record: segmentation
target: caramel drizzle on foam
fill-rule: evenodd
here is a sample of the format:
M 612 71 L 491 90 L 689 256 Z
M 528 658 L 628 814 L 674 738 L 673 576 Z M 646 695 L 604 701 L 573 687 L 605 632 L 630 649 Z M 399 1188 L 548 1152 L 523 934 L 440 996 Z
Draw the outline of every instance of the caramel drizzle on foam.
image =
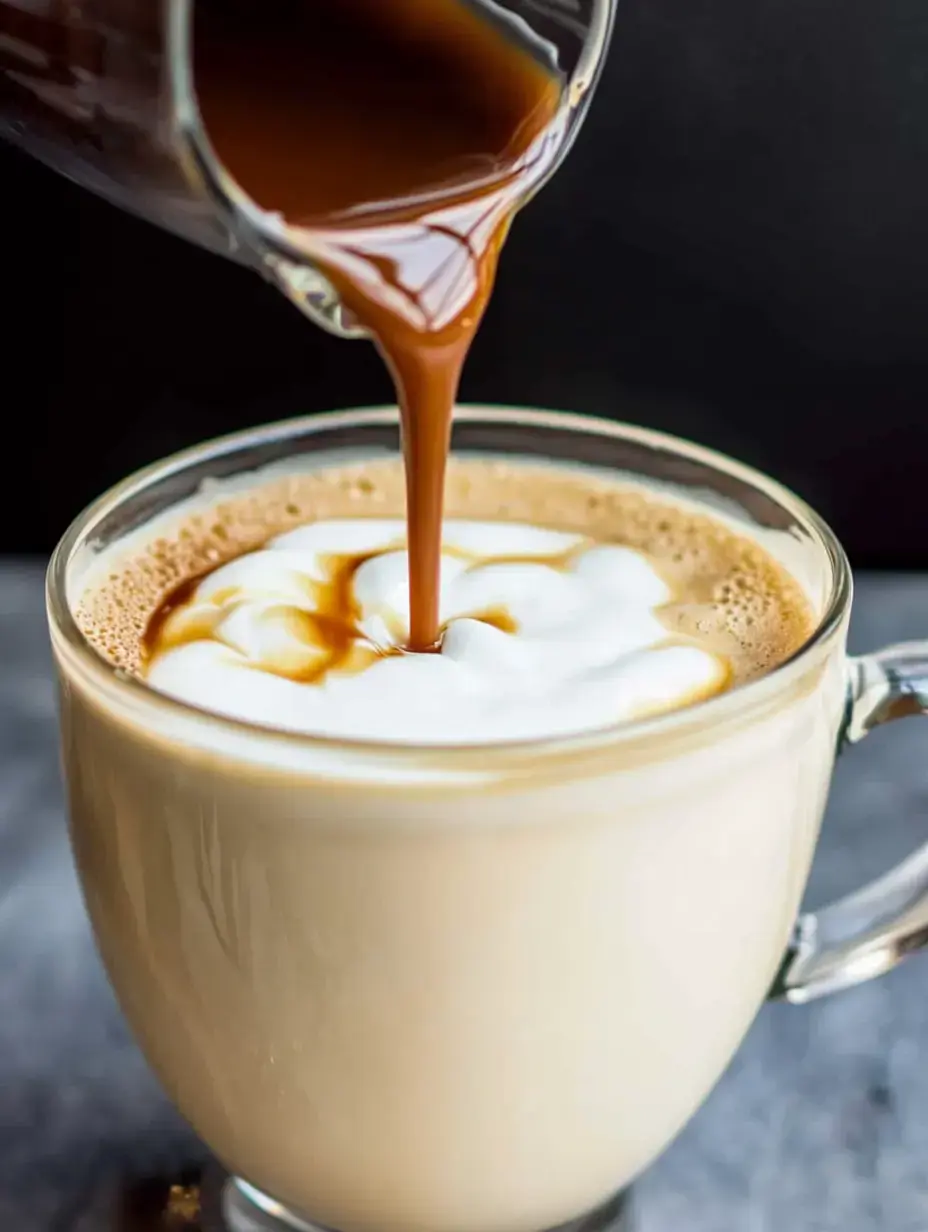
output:
M 405 548 L 399 540 L 373 552 L 346 555 L 324 554 L 319 557 L 325 580 L 303 576 L 311 611 L 282 600 L 266 609 L 264 617 L 283 621 L 297 644 L 290 654 L 257 665 L 242 661 L 240 668 L 266 672 L 302 684 L 319 684 L 331 673 L 358 674 L 379 659 L 407 653 L 403 645 L 404 629 L 390 628 L 391 643 L 376 644 L 360 626 L 361 614 L 354 592 L 355 577 L 364 564 L 382 555 Z M 142 643 L 143 672 L 160 655 L 178 647 L 200 641 L 224 642 L 218 625 L 240 604 L 252 598 L 237 586 L 223 589 L 198 602 L 197 590 L 208 577 L 229 562 L 222 562 L 187 579 L 175 588 L 149 620 Z M 564 571 L 592 541 L 584 538 L 564 551 L 547 555 L 513 554 L 487 558 L 447 546 L 442 554 L 465 560 L 470 568 L 479 564 L 536 564 Z M 718 649 L 705 647 L 718 664 L 717 679 L 668 705 L 660 704 L 641 711 L 640 719 L 665 711 L 690 706 L 727 690 L 733 683 L 734 671 L 730 659 Z M 460 614 L 455 619 L 476 619 L 510 635 L 519 632 L 519 622 L 502 606 Z M 660 645 L 694 645 L 694 640 L 671 626 L 678 599 L 674 596 L 654 612 L 667 627 L 667 639 Z M 441 626 L 442 637 L 448 622 Z
M 240 664 L 306 684 L 320 683 L 330 672 L 354 675 L 381 658 L 402 654 L 404 630 L 390 627 L 392 642 L 376 645 L 360 627 L 361 613 L 354 594 L 354 582 L 359 569 L 370 560 L 405 547 L 399 541 L 370 553 L 319 556 L 326 579 L 304 578 L 311 611 L 284 601 L 265 610 L 265 618 L 282 620 L 301 648 L 290 660 L 258 665 Z M 223 565 L 217 565 L 187 579 L 174 589 L 149 620 L 142 642 L 143 671 L 164 652 L 199 641 L 223 641 L 219 627 L 236 605 L 253 598 L 237 587 L 217 591 L 206 599 L 197 601 L 197 592 L 202 583 Z M 493 564 L 540 564 L 563 569 L 584 543 L 556 555 L 510 555 L 491 558 Z M 513 635 L 519 631 L 518 621 L 502 606 L 462 614 Z M 487 562 L 482 558 L 449 546 L 442 554 L 465 560 L 471 566 Z M 448 622 L 440 627 L 443 636 Z
M 353 593 L 354 577 L 362 565 L 376 554 L 322 557 L 327 580 L 304 578 L 311 611 L 283 600 L 267 609 L 264 618 L 284 622 L 300 646 L 290 660 L 258 665 L 240 664 L 306 684 L 319 683 L 330 671 L 359 672 L 385 654 L 386 648 L 375 647 L 357 626 L 361 615 Z M 174 590 L 149 621 L 143 641 L 143 668 L 147 668 L 158 655 L 191 643 L 208 640 L 223 641 L 218 626 L 236 607 L 253 597 L 236 587 L 218 591 L 201 602 L 195 598 L 199 587 L 216 569 L 212 568 L 188 579 Z

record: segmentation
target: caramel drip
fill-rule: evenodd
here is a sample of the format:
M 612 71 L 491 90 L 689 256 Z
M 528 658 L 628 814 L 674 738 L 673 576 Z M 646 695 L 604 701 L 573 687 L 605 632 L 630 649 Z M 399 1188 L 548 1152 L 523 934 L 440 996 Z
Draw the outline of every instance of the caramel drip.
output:
M 502 245 L 517 208 L 548 172 L 561 146 L 563 82 L 554 68 L 469 4 L 456 0 L 342 0 L 319 5 L 300 0 L 267 0 L 256 23 L 254 5 L 237 0 L 200 0 L 195 9 L 195 84 L 206 131 L 222 162 L 244 191 L 262 208 L 283 218 L 302 239 L 309 259 L 326 273 L 345 305 L 373 336 L 393 380 L 402 417 L 410 565 L 410 650 L 429 651 L 439 647 L 441 529 L 452 414 L 463 365 L 489 300 Z

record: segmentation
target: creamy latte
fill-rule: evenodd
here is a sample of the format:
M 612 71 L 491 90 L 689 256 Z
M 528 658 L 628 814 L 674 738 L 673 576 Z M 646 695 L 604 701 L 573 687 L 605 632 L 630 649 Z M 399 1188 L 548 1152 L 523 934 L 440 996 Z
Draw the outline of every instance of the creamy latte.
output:
M 452 466 L 444 533 L 440 599 L 441 640 L 436 653 L 409 654 L 409 570 L 402 502 L 403 477 L 397 462 L 374 462 L 267 481 L 191 515 L 171 514 L 107 560 L 103 575 L 82 596 L 78 615 L 87 636 L 106 656 L 175 698 L 236 718 L 312 735 L 435 744 L 531 739 L 574 734 L 692 704 L 774 666 L 797 650 L 811 630 L 811 612 L 799 586 L 763 548 L 704 512 L 638 487 L 558 469 L 469 460 Z
M 396 452 L 363 451 L 364 439 L 385 442 L 389 421 L 374 411 L 273 431 L 166 465 L 101 503 L 57 574 L 77 629 L 52 633 L 62 685 L 62 728 L 75 853 L 101 952 L 128 1019 L 168 1092 L 227 1170 L 315 1225 L 345 1232 L 541 1232 L 592 1212 L 635 1177 L 691 1116 L 732 1056 L 774 977 L 791 933 L 815 843 L 846 694 L 841 656 L 809 652 L 773 678 L 820 622 L 828 568 L 801 537 L 783 512 L 757 527 L 731 504 L 739 484 L 755 507 L 777 511 L 768 497 L 704 464 L 687 490 L 660 483 L 697 463 L 628 430 L 643 476 L 560 463 L 585 430 L 604 459 L 625 430 L 519 412 L 532 460 L 457 453 L 448 470 L 438 652 L 408 655 L 403 469 Z M 461 432 L 476 424 L 483 441 L 512 450 L 516 412 L 463 411 Z M 724 501 L 692 498 L 717 483 Z

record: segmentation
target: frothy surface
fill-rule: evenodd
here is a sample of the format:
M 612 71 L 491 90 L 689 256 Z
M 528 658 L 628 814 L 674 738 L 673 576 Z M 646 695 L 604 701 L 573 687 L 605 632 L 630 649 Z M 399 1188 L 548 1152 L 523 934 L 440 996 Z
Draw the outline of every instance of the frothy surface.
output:
M 797 583 L 762 547 L 699 509 L 573 469 L 454 459 L 448 484 L 442 607 L 445 631 L 441 655 L 400 655 L 408 619 L 402 470 L 387 460 L 293 475 L 214 499 L 207 507 L 166 516 L 129 544 L 108 549 L 75 606 L 78 621 L 90 642 L 116 665 L 145 677 L 156 688 L 215 711 L 282 728 L 323 735 L 438 743 L 517 739 L 581 731 L 690 703 L 773 667 L 798 649 L 812 631 L 813 615 Z
M 672 600 L 672 592 L 643 555 L 629 548 L 519 523 L 451 522 L 445 527 L 440 610 L 443 633 L 439 654 L 403 654 L 409 631 L 408 562 L 402 521 L 358 519 L 318 522 L 289 533 L 211 573 L 164 619 L 153 638 L 147 680 L 169 695 L 234 717 L 315 735 L 437 744 L 542 737 L 580 732 L 685 704 L 724 688 L 729 672 L 727 663 L 690 639 L 673 641 L 656 612 Z

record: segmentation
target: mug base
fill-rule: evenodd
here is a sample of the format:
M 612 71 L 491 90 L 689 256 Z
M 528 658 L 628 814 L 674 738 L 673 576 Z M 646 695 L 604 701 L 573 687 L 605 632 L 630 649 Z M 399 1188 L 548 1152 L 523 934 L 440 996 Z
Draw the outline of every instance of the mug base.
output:
M 296 1215 L 246 1182 L 234 1177 L 214 1177 L 203 1187 L 202 1232 L 333 1232 L 333 1230 Z M 539 1232 L 632 1232 L 630 1191 L 624 1191 L 611 1198 L 596 1210 L 554 1229 L 540 1229 Z

